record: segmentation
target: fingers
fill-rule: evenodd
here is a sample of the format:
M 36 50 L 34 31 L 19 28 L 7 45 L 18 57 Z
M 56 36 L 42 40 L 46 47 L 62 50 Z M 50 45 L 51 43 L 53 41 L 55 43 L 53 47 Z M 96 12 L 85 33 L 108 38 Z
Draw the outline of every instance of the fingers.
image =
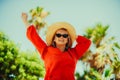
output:
M 26 16 L 28 14 L 23 12 L 22 11 L 22 16 Z
M 23 22 L 27 22 L 28 15 L 26 13 L 22 13 L 21 18 L 22 16 Z
M 27 20 L 28 16 L 27 14 L 23 12 L 21 15 L 23 21 L 26 27 L 28 27 L 29 24 Z
M 26 13 L 22 13 L 21 17 L 23 18 L 21 19 L 27 20 L 28 16 Z

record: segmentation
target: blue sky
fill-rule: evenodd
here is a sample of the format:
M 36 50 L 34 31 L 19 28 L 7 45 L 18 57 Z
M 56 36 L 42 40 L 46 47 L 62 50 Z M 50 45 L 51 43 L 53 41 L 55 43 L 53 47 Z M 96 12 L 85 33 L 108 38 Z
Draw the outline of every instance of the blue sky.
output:
M 19 44 L 21 49 L 24 50 L 30 49 L 34 49 L 34 47 L 28 39 L 27 41 L 26 34 L 26 30 L 24 25 L 21 19 L 21 14 L 22 12 L 26 12 L 28 13 L 30 9 L 35 8 L 38 6 L 44 7 L 47 12 L 48 10 L 51 14 L 46 18 L 46 21 L 48 24 L 49 25 L 55 22 L 62 21 L 66 21 L 72 24 L 75 28 L 77 32 L 77 34 L 81 34 L 82 35 L 87 27 L 91 27 L 98 23 L 102 23 L 104 25 L 110 25 L 110 27 L 108 30 L 108 36 L 115 36 L 117 41 L 120 41 L 120 28 L 119 30 L 120 24 L 120 1 L 118 0 L 0 0 L 0 31 L 2 31 L 6 33 L 9 37 L 11 40 L 15 41 L 16 44 Z

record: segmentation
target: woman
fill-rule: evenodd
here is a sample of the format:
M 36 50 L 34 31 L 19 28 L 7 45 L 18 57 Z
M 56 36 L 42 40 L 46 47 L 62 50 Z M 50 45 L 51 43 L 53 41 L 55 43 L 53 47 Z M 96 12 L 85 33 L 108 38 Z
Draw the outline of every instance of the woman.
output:
M 88 39 L 80 35 L 76 37 L 76 33 L 74 28 L 73 27 L 73 26 L 68 23 L 64 22 L 59 22 L 55 23 L 48 27 L 48 30 L 46 34 L 46 41 L 47 43 L 44 42 L 38 34 L 37 35 L 36 29 L 34 25 L 29 25 L 27 21 L 27 15 L 26 13 L 22 13 L 22 17 L 23 21 L 25 24 L 27 28 L 27 33 L 26 33 L 28 38 L 34 45 L 39 52 L 44 62 L 45 66 L 46 74 L 44 80 L 75 80 L 74 75 L 76 64 L 78 60 L 88 49 L 91 43 L 92 42 Z M 75 40 L 77 41 L 76 47 L 72 48 L 72 45 Z

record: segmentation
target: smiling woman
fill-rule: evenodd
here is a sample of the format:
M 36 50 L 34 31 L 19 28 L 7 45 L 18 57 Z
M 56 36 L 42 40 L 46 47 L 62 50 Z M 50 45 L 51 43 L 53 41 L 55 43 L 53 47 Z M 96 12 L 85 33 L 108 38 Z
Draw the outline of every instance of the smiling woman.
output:
M 71 0 L 52 0 L 52 2 L 44 0 L 29 0 L 29 3 L 28 0 L 0 0 L 0 30 L 1 30 L 7 34 L 12 40 L 21 45 L 21 49 L 24 50 L 34 50 L 34 47 L 29 43 L 24 34 L 24 27 L 20 27 L 24 25 L 23 24 L 21 21 L 20 14 L 22 11 L 28 12 L 31 9 L 38 6 L 42 6 L 46 9 L 50 11 L 51 14 L 47 20 L 48 25 L 53 22 L 58 20 L 67 21 L 74 25 L 75 29 L 78 34 L 82 34 L 86 33 L 84 31 L 87 27 L 91 27 L 98 22 L 102 23 L 104 25 L 109 24 L 110 26 L 109 30 L 107 37 L 115 36 L 118 42 L 120 42 L 120 37 L 119 33 L 120 33 L 119 28 L 120 24 L 120 1 L 118 0 L 76 0 L 77 1 Z M 40 41 L 36 42 L 35 45 L 38 49 L 40 53 L 43 57 L 45 62 L 46 68 L 46 75 L 52 75 L 56 70 L 57 72 L 59 71 L 55 69 L 61 68 L 59 69 L 64 72 L 62 72 L 63 74 L 66 70 L 70 71 L 68 69 L 62 69 L 62 67 L 60 67 L 60 65 L 65 67 L 66 68 L 67 68 L 68 64 L 67 66 L 64 66 L 66 61 L 67 64 L 70 61 L 65 59 L 67 59 L 66 55 L 62 57 L 66 57 L 64 60 L 61 56 L 66 54 L 59 54 L 61 52 L 59 49 L 51 45 L 53 40 L 52 40 L 54 35 L 50 34 L 48 34 L 46 38 L 46 46 L 47 46 L 44 50 L 44 48 L 45 47 L 41 48 L 37 46 L 44 46 L 43 43 Z M 76 51 L 80 49 L 76 46 L 80 46 L 79 44 L 83 43 L 82 36 L 80 36 L 76 37 L 73 41 L 73 37 L 72 34 L 68 33 L 69 36 L 67 37 L 71 37 L 71 42 L 73 43 L 74 40 L 78 40 L 78 45 L 77 45 L 73 48 L 77 50 L 74 51 Z M 49 61 L 51 61 L 51 67 L 48 67 L 47 64 L 46 55 L 47 57 L 48 53 L 51 49 L 51 53 L 49 54 L 48 61 L 50 63 Z M 35 32 L 34 25 L 32 29 L 31 29 L 29 25 L 28 26 L 28 32 L 33 31 L 31 32 Z M 61 53 L 67 52 L 71 52 L 69 51 L 73 49 L 71 47 L 66 50 Z M 48 30 L 49 32 L 50 33 L 54 33 L 53 32 L 55 28 L 53 28 Z M 37 34 L 36 33 L 34 34 L 31 33 L 31 37 L 32 39 L 36 37 L 32 37 Z M 66 29 L 70 32 L 75 33 L 73 28 L 72 27 L 73 30 L 70 30 Z M 83 69 L 80 69 L 78 65 L 78 69 L 76 71 L 80 70 L 80 74 Z M 81 49 L 79 52 L 81 55 L 83 50 Z M 55 61 L 60 61 L 63 59 L 63 62 L 61 63 Z M 39 38 L 43 38 L 43 36 L 37 36 L 36 38 L 41 37 Z M 56 67 L 54 66 L 54 62 L 56 62 L 56 64 L 55 65 L 59 67 Z M 85 43 L 85 46 L 81 46 L 81 48 L 84 48 L 86 45 Z M 72 52 L 72 54 L 77 54 L 77 52 L 75 53 Z M 57 60 L 58 57 L 61 60 Z M 50 47 L 54 49 L 47 48 Z M 51 60 L 54 58 L 56 60 Z M 80 42 L 79 40 L 78 38 L 80 38 Z M 69 4 L 65 4 L 68 3 L 69 1 Z M 60 37 L 63 38 L 63 37 L 64 36 Z M 54 54 L 57 53 L 59 53 L 58 54 Z M 70 67 L 70 66 L 68 67 L 69 69 Z M 42 51 L 43 48 L 43 52 Z
M 70 47 L 72 46 L 68 44 L 71 44 L 71 40 L 69 36 L 68 38 L 68 33 L 66 29 L 62 28 L 58 30 L 57 31 L 54 36 L 53 38 L 52 45 L 55 47 L 59 48 L 62 52 L 66 50 Z
M 75 80 L 74 75 L 75 69 L 77 62 L 82 55 L 87 51 L 91 43 L 92 42 L 88 39 L 80 35 L 76 37 L 76 32 L 73 26 L 70 24 L 66 22 L 57 22 L 48 27 L 48 29 L 46 35 L 46 40 L 47 44 L 43 41 L 36 31 L 36 29 L 34 25 L 29 25 L 27 22 L 27 14 L 23 14 L 22 17 L 23 21 L 27 27 L 27 36 L 28 38 L 33 44 L 39 52 L 43 60 L 45 65 L 46 73 L 44 80 Z M 72 44 L 75 40 L 77 41 L 77 45 L 73 48 L 72 49 Z

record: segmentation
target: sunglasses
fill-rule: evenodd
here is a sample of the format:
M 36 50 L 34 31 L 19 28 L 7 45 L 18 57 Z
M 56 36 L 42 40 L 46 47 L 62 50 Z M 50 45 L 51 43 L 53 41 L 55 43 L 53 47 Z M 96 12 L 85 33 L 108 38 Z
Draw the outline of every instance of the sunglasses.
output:
M 63 38 L 67 38 L 68 36 L 68 34 L 59 34 L 59 33 L 55 35 L 59 38 L 62 36 Z

